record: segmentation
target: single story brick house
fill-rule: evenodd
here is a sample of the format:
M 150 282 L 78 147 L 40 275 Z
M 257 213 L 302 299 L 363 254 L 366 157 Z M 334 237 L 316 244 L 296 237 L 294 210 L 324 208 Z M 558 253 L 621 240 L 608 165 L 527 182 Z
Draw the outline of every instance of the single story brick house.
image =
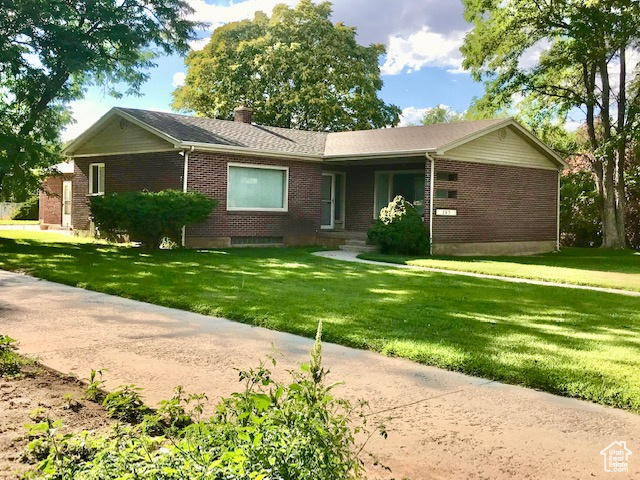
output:
M 563 159 L 513 119 L 506 119 L 334 133 L 302 131 L 252 124 L 252 111 L 244 106 L 235 110 L 235 122 L 130 108 L 114 108 L 64 149 L 74 164 L 71 224 L 74 231 L 87 232 L 92 228 L 88 201 L 91 195 L 136 190 L 157 191 L 170 188 L 201 192 L 220 202 L 206 223 L 186 227 L 183 237 L 184 246 L 198 248 L 250 245 L 300 245 L 320 243 L 338 245 L 353 237 L 362 239 L 380 211 L 395 195 L 402 195 L 419 209 L 432 239 L 433 254 L 509 254 L 546 252 L 558 249 L 559 172 L 567 166 Z

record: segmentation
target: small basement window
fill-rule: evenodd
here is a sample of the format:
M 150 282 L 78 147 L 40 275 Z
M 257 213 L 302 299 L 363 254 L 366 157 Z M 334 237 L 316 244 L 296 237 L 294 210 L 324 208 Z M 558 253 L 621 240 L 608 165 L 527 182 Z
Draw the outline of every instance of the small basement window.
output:
M 457 190 L 436 189 L 436 198 L 441 199 L 452 199 L 457 198 Z
M 283 237 L 231 237 L 231 246 L 244 246 L 269 245 L 278 246 L 283 245 L 284 242 Z
M 105 163 L 92 163 L 89 167 L 89 195 L 103 195 L 105 192 Z
M 437 172 L 436 179 L 439 181 L 457 181 L 458 179 L 458 173 L 444 172 Z

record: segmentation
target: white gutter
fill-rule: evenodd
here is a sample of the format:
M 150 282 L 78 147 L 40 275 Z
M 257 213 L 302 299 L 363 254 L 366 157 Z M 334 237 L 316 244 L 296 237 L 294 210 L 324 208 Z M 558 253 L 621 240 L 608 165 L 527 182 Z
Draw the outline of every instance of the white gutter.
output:
M 433 253 L 433 209 L 434 187 L 434 159 L 428 154 L 430 153 L 425 153 L 426 158 L 430 161 L 430 182 L 429 215 L 429 240 L 430 244 L 429 249 L 430 249 L 429 254 L 432 255 Z
M 189 150 L 185 150 L 182 152 L 184 156 L 183 184 L 183 192 L 187 193 L 188 181 L 188 161 L 190 152 L 194 151 L 194 146 Z M 186 226 L 182 226 L 182 236 L 181 241 L 182 247 L 186 247 Z
M 557 187 L 557 243 L 557 251 L 560 251 L 560 221 L 561 199 L 561 172 L 562 171 L 558 170 Z
M 191 148 L 192 152 L 195 148 L 200 151 L 204 151 L 226 153 L 241 155 L 247 155 L 267 157 L 282 158 L 286 159 L 322 162 L 322 156 L 311 154 L 293 153 L 264 150 L 242 147 L 231 146 L 197 142 L 183 142 L 175 145 L 176 147 L 187 148 Z

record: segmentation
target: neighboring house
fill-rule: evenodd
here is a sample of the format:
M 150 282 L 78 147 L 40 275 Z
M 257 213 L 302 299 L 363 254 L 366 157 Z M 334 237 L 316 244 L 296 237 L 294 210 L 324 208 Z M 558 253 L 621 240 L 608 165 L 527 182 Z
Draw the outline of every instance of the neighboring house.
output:
M 300 131 L 252 124 L 252 110 L 242 106 L 235 111 L 235 122 L 127 108 L 114 108 L 64 149 L 66 155 L 74 161 L 72 227 L 79 231 L 91 231 L 89 198 L 93 195 L 134 190 L 156 191 L 168 188 L 201 192 L 221 202 L 206 222 L 186 228 L 183 245 L 198 248 L 244 245 L 270 245 L 339 244 L 350 238 L 363 238 L 381 209 L 396 195 L 402 195 L 422 212 L 435 254 L 505 254 L 546 252 L 558 248 L 559 171 L 567 166 L 557 154 L 511 118 L 507 119 L 335 133 Z
M 48 229 L 71 228 L 72 196 L 72 182 L 74 170 L 74 165 L 72 161 L 59 164 L 55 167 L 59 174 L 54 176 L 48 177 L 43 184 L 43 189 L 40 193 L 39 198 L 39 219 L 41 228 Z

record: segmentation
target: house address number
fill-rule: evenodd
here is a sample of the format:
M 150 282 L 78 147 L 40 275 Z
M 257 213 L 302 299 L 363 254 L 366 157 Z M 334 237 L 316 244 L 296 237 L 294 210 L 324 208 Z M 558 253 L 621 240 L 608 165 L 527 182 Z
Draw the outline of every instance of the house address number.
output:
M 457 210 L 453 209 L 436 209 L 436 215 L 439 216 L 457 216 Z

